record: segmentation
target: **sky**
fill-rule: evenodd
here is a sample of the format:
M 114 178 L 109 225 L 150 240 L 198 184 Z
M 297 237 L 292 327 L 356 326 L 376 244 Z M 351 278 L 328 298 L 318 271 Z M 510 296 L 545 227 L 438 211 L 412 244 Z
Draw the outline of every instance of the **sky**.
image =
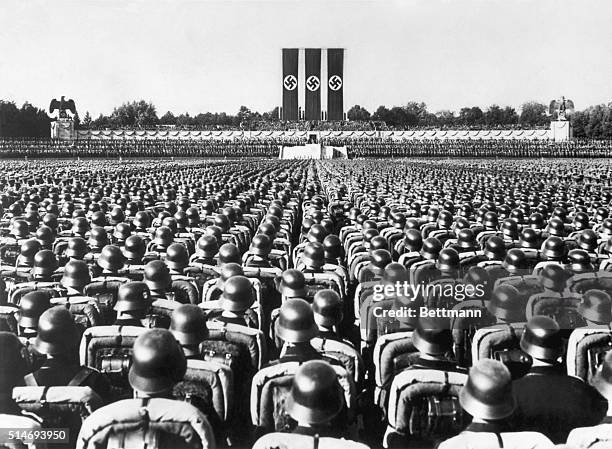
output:
M 358 103 L 372 112 L 380 105 L 401 105 L 411 101 L 424 101 L 431 112 L 468 106 L 509 105 L 518 108 L 525 100 L 548 102 L 563 95 L 574 100 L 577 109 L 612 101 L 612 0 L 257 0 L 0 0 L 0 99 L 48 107 L 51 98 L 73 98 L 82 117 L 87 110 L 93 116 L 112 113 L 113 108 L 127 101 L 142 99 L 153 102 L 160 116 L 164 113 L 236 112 L 241 104 L 264 113 L 281 103 L 281 48 L 286 47 L 345 47 L 345 108 Z

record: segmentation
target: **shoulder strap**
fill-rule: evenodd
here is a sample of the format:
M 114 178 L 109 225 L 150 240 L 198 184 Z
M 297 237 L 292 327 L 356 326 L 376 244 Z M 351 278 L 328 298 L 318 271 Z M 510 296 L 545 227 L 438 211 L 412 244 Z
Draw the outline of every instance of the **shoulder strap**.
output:
M 496 437 L 498 441 L 499 448 L 504 448 L 503 441 L 503 440 L 500 433 L 499 432 L 495 432 Z
M 313 438 L 314 438 L 313 443 L 313 449 L 318 449 L 319 445 L 319 434 L 315 434 Z
M 84 382 L 89 378 L 89 376 L 95 372 L 92 368 L 86 367 L 81 367 L 81 368 L 68 384 L 67 386 L 83 386 Z

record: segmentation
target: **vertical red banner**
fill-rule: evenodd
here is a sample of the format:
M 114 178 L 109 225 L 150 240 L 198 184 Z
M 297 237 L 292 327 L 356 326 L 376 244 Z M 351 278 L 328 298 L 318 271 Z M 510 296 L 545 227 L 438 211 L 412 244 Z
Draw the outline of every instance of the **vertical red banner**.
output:
M 328 112 L 328 120 L 333 121 L 343 120 L 343 99 L 344 77 L 343 73 L 344 49 L 328 49 L 327 52 L 328 67 L 327 80 L 328 104 L 327 108 Z
M 321 49 L 315 49 L 307 48 L 305 51 L 305 81 L 304 85 L 305 91 L 305 120 L 321 120 Z
M 284 120 L 298 121 L 298 49 L 282 49 L 282 85 L 283 93 L 282 118 Z

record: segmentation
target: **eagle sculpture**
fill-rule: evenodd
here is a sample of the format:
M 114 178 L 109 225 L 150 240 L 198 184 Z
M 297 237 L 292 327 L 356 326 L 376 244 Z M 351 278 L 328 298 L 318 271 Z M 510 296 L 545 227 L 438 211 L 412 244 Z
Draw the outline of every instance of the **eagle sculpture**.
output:
M 76 109 L 74 101 L 71 99 L 67 100 L 62 95 L 61 100 L 53 99 L 51 102 L 49 108 L 51 114 L 56 110 L 59 110 L 60 116 L 64 116 L 66 115 L 65 111 L 68 110 L 72 112 L 72 114 L 76 114 Z
M 565 99 L 565 97 L 561 97 L 561 99 L 557 100 L 552 100 L 549 107 L 549 114 L 552 115 L 556 112 L 558 113 L 558 118 L 561 120 L 566 119 L 566 115 L 571 115 L 574 111 L 574 105 L 573 101 L 569 99 Z

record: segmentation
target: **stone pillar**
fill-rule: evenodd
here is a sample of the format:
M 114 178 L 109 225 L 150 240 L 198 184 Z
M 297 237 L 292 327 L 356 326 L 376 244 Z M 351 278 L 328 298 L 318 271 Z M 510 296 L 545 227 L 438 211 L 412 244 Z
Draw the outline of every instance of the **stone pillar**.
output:
M 74 127 L 74 121 L 70 118 L 59 118 L 56 120 L 51 122 L 51 139 L 68 140 L 76 140 L 76 133 Z
M 568 120 L 557 120 L 551 121 L 550 128 L 550 135 L 552 139 L 556 142 L 567 141 L 573 139 L 573 132 L 571 124 Z

